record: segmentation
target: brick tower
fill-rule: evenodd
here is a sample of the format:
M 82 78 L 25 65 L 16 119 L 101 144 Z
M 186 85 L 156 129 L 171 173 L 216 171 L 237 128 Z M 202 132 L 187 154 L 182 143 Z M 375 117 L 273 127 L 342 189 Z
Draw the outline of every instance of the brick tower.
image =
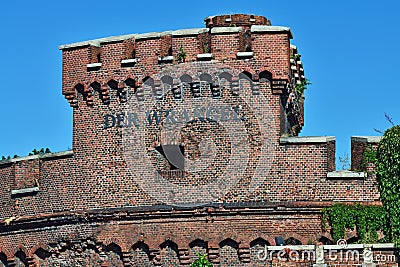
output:
M 188 266 L 196 257 L 196 252 L 206 253 L 215 266 L 266 266 L 256 258 L 256 251 L 266 245 L 274 245 L 281 240 L 288 244 L 304 244 L 318 240 L 323 236 L 320 219 L 320 209 L 336 202 L 377 202 L 379 197 L 374 178 L 363 173 L 335 172 L 335 137 L 297 137 L 304 123 L 304 70 L 297 48 L 291 44 L 292 34 L 289 28 L 273 25 L 263 16 L 236 14 L 209 17 L 205 19 L 205 28 L 190 29 L 109 37 L 61 46 L 63 65 L 62 93 L 73 108 L 73 150 L 0 161 L 0 199 L 2 207 L 0 214 L 0 263 L 18 266 Z M 353 138 L 355 162 L 361 168 L 360 158 L 368 143 L 376 144 L 377 140 L 359 137 Z

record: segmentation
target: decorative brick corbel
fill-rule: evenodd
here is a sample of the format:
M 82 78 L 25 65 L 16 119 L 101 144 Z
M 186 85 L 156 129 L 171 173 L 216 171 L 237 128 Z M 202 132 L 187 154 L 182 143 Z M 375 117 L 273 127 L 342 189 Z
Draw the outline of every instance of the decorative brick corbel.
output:
M 77 107 L 78 107 L 78 102 L 76 92 L 68 92 L 64 94 L 64 95 L 66 99 L 70 105 L 70 106 L 74 108 Z
M 181 265 L 190 265 L 191 262 L 190 261 L 189 249 L 185 248 L 179 248 L 178 253 L 179 260 Z
M 128 250 L 128 252 L 122 252 L 122 258 L 123 266 L 125 267 L 129 267 L 131 266 L 130 261 L 131 254 Z
M 104 84 L 100 87 L 101 97 L 103 101 L 103 103 L 108 104 L 110 102 L 110 98 L 109 93 L 110 93 L 109 86 L 106 84 Z
M 239 78 L 234 76 L 233 78 L 232 76 L 231 87 L 231 91 L 232 95 L 237 96 L 239 95 L 240 88 L 239 83 Z
M 238 256 L 240 261 L 244 263 L 250 263 L 250 245 L 242 242 L 239 243 L 238 252 Z
M 208 251 L 208 255 L 210 262 L 212 262 L 214 264 L 219 264 L 220 262 L 220 258 L 219 247 L 215 246 L 211 246 L 209 245 Z
M 271 85 L 272 89 L 272 93 L 275 94 L 282 94 L 286 89 L 288 81 L 285 79 L 275 79 L 273 80 Z

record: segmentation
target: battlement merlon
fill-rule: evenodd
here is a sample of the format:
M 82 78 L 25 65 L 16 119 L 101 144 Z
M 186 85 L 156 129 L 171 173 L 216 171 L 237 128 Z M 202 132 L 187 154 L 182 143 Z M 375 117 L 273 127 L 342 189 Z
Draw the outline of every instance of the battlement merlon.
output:
M 3 192 L 2 190 L 1 195 L 6 198 L 9 192 L 11 197 L 22 196 L 22 195 L 35 193 L 39 191 L 39 186 L 43 181 L 44 174 L 49 166 L 56 167 L 56 166 L 61 167 L 61 162 L 65 162 L 65 159 L 70 160 L 73 158 L 74 154 L 72 150 L 34 155 L 14 158 L 0 161 L 0 176 L 3 178 L 2 183 Z
M 281 26 L 271 26 L 269 20 L 261 16 L 245 15 L 239 14 L 210 17 L 205 20 L 215 22 L 206 22 L 207 28 L 187 29 L 107 37 L 59 46 L 59 49 L 63 51 L 63 93 L 73 108 L 77 106 L 77 85 L 82 86 L 81 90 L 86 92 L 93 91 L 90 87 L 94 81 L 103 86 L 105 98 L 109 95 L 107 83 L 112 79 L 118 82 L 121 87 L 126 86 L 126 79 L 135 80 L 135 86 L 140 86 L 144 78 L 158 72 L 163 68 L 169 65 L 180 63 L 179 54 L 184 50 L 185 54 L 184 62 L 205 61 L 218 61 L 250 73 L 253 79 L 258 80 L 258 74 L 264 71 L 271 73 L 272 84 L 276 80 L 277 93 L 281 92 L 282 84 L 299 83 L 304 79 L 304 71 L 300 60 L 291 60 L 294 51 L 289 40 L 293 38 L 290 28 Z M 228 25 L 224 21 L 234 21 Z M 87 98 L 91 99 L 90 92 Z
M 101 47 L 102 44 L 104 44 L 116 42 L 120 42 L 131 39 L 140 40 L 158 38 L 169 35 L 174 36 L 190 36 L 207 33 L 209 32 L 214 33 L 218 33 L 241 32 L 242 27 L 216 27 L 211 30 L 208 28 L 203 28 L 183 29 L 171 31 L 156 32 L 131 34 L 101 38 L 61 45 L 57 47 L 59 50 L 63 50 L 91 46 Z M 252 24 L 251 31 L 252 33 L 259 32 L 273 32 L 277 33 L 281 32 L 285 32 L 289 33 L 290 39 L 294 38 L 289 27 L 281 26 L 254 25 Z
M 365 151 L 369 149 L 376 150 L 379 142 L 380 141 L 382 137 L 380 136 L 352 136 L 351 139 L 351 169 L 356 170 L 368 171 L 372 168 L 373 170 L 374 166 L 369 166 L 369 162 L 367 162 L 368 160 L 365 155 Z

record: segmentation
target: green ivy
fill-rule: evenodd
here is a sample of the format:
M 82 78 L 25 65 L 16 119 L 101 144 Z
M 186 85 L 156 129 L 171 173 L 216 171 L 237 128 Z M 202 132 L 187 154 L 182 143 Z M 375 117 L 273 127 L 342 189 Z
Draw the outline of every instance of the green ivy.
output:
M 299 96 L 303 95 L 304 91 L 307 89 L 308 85 L 309 85 L 313 84 L 308 79 L 304 79 L 304 81 L 303 79 L 299 85 L 298 83 L 295 87 L 295 90 Z
M 385 223 L 385 214 L 383 206 L 368 206 L 357 204 L 353 205 L 339 204 L 335 204 L 330 207 L 322 209 L 322 227 L 326 230 L 328 224 L 331 225 L 331 234 L 335 241 L 345 238 L 346 229 L 352 230 L 356 229 L 359 243 L 374 243 L 379 242 L 378 237 L 378 230 L 384 229 Z
M 385 234 L 391 242 L 396 243 L 398 247 L 400 244 L 400 124 L 385 131 L 383 137 L 379 143 L 377 148 L 376 159 L 376 174 L 382 203 L 385 211 L 386 227 L 383 229 Z
M 38 150 L 37 149 L 33 149 L 32 152 L 29 153 L 29 156 L 34 155 L 41 155 L 47 153 L 51 153 L 51 150 L 48 148 L 42 148 Z M 10 160 L 12 156 L 5 156 L 3 155 L 0 160 L 1 161 L 6 160 Z M 20 157 L 18 155 L 14 155 L 12 158 L 16 158 Z
M 182 43 L 179 48 L 179 51 L 177 55 L 178 62 L 183 63 L 181 62 L 185 62 L 186 58 L 187 55 L 185 50 L 184 49 Z
M 365 170 L 367 166 L 368 163 L 372 163 L 376 164 L 377 158 L 377 153 L 376 149 L 373 148 L 372 145 L 369 145 L 365 150 L 363 156 L 363 169 Z
M 191 267 L 213 267 L 213 264 L 209 262 L 207 258 L 207 254 L 201 255 L 203 254 L 197 253 L 198 259 L 194 261 L 191 265 Z
M 29 156 L 34 155 L 41 155 L 47 153 L 51 153 L 50 149 L 48 148 L 42 148 L 39 150 L 35 149 L 31 151 L 33 152 L 29 153 Z

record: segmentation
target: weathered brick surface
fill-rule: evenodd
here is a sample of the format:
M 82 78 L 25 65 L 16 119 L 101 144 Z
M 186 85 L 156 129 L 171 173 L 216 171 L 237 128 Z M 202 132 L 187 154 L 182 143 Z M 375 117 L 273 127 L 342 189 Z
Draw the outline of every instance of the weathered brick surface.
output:
M 258 248 L 266 244 L 274 245 L 276 235 L 304 244 L 316 241 L 321 236 L 320 209 L 338 201 L 371 204 L 380 203 L 375 178 L 372 174 L 363 180 L 330 180 L 326 178 L 328 172 L 335 170 L 335 142 L 280 144 L 280 136 L 297 135 L 304 123 L 303 99 L 292 90 L 297 81 L 301 81 L 301 65 L 290 62 L 291 56 L 298 49 L 290 48 L 290 32 L 254 32 L 245 42 L 242 35 L 253 25 L 271 25 L 263 16 L 233 15 L 206 19 L 207 28 L 233 26 L 242 27 L 242 32 L 175 35 L 167 32 L 156 36 L 135 38 L 66 48 L 62 50 L 63 66 L 62 92 L 73 108 L 73 155 L 4 162 L 0 162 L 0 262 L 25 266 L 128 266 L 186 266 L 196 258 L 195 252 L 207 253 L 216 266 L 266 266 L 254 256 Z M 184 149 L 184 170 L 171 170 L 171 164 L 154 149 L 165 145 L 181 145 Z M 172 110 L 178 114 L 195 110 L 200 107 L 218 107 L 186 120 L 182 124 L 169 122 L 165 111 Z M 144 134 L 139 136 L 135 118 L 128 116 L 131 111 L 139 112 L 153 111 L 161 117 L 142 117 L 138 126 Z M 184 188 L 179 193 L 172 193 L 155 181 L 161 177 L 172 187 Z M 14 196 L 10 190 L 38 187 L 40 191 Z M 239 60 L 236 53 L 245 50 L 245 46 L 250 47 L 254 57 Z M 174 198 L 190 196 L 189 206 L 175 205 Z M 197 61 L 197 54 L 212 53 L 212 61 Z M 228 181 L 202 191 L 191 191 L 217 181 Z M 177 63 L 181 45 L 186 54 L 185 62 Z M 122 65 L 121 60 L 136 58 L 136 63 Z M 207 194 L 217 197 L 206 203 L 201 202 Z M 159 60 L 170 55 L 174 57 L 173 63 Z M 87 69 L 89 63 L 101 63 L 101 67 Z M 230 128 L 241 127 L 233 136 Z

